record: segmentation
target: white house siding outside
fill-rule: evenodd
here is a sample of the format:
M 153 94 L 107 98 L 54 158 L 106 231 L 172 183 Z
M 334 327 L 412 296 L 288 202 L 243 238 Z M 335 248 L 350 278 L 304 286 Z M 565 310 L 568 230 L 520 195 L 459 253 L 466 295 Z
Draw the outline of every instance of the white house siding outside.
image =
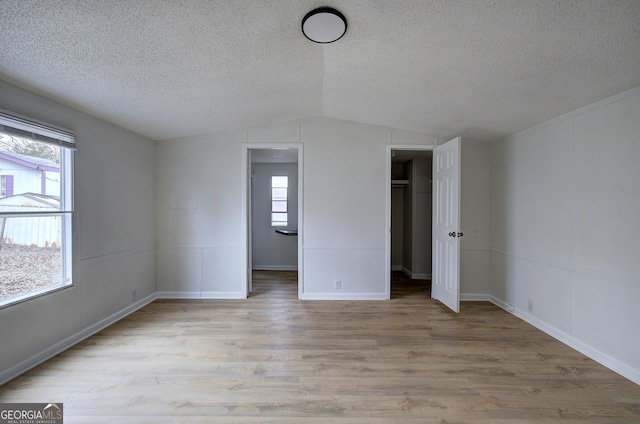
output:
M 34 247 L 59 248 L 61 244 L 61 217 L 39 217 L 21 217 L 0 219 L 0 230 L 3 245 L 20 245 Z M 39 196 L 27 194 L 23 194 L 0 199 L 0 212 L 9 211 L 16 211 L 18 207 L 21 212 L 49 212 L 59 210 L 59 206 L 55 206 L 57 200 L 47 196 Z
M 4 193 L 7 197 L 0 197 L 0 212 L 50 212 L 60 210 L 60 176 L 59 167 L 54 161 L 6 152 L 0 152 L 0 175 L 12 177 L 12 185 L 9 193 Z M 17 245 L 35 247 L 56 248 L 60 247 L 62 234 L 61 217 L 35 217 L 20 217 L 0 218 L 0 234 L 2 245 Z
M 60 175 L 59 171 L 53 171 L 49 170 L 45 171 L 28 167 L 12 161 L 0 157 L 0 175 L 8 175 L 13 176 L 13 194 L 24 193 L 32 193 L 54 195 L 59 195 L 60 191 Z M 6 155 L 8 152 L 0 152 Z M 44 178 L 44 188 L 43 185 L 43 176 Z M 14 154 L 11 156 L 18 156 Z

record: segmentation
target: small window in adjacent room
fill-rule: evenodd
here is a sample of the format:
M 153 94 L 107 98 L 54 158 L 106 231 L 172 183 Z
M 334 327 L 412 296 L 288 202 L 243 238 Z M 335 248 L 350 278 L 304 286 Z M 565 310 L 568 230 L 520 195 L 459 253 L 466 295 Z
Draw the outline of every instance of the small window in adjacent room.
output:
M 288 226 L 288 211 L 287 207 L 288 197 L 288 176 L 272 176 L 271 185 L 271 226 Z
M 0 308 L 72 285 L 73 161 L 73 153 L 75 149 L 75 137 L 72 132 L 5 111 L 0 109 Z

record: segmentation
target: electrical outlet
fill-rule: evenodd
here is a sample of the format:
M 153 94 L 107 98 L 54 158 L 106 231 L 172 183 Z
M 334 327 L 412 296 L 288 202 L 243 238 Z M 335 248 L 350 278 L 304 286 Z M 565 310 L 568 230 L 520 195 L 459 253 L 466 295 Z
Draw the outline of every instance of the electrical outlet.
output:
M 338 290 L 342 289 L 341 288 L 341 284 L 342 284 L 340 280 L 336 280 L 335 283 L 335 288 Z
M 137 300 L 137 290 L 133 290 L 131 294 L 131 301 L 134 302 Z

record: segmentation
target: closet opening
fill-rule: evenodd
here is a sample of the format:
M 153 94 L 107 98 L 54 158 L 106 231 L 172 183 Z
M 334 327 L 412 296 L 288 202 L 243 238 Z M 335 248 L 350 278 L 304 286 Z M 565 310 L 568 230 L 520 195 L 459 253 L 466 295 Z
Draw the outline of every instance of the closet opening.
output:
M 424 146 L 424 148 L 407 150 L 403 149 L 392 149 L 390 156 L 390 191 L 389 195 L 390 239 L 388 247 L 390 298 L 403 297 L 407 293 L 425 292 L 426 297 L 431 297 L 432 257 L 432 171 L 433 155 L 432 146 Z

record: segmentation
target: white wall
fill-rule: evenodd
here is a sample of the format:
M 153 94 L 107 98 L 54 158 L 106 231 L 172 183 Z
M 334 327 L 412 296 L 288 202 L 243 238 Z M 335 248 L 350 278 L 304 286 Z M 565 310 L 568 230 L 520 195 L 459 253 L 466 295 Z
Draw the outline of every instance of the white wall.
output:
M 246 141 L 246 133 L 239 132 L 158 142 L 157 214 L 158 220 L 158 244 L 157 283 L 159 297 L 205 297 L 242 298 L 242 281 L 247 273 L 242 268 L 243 260 L 241 224 L 244 218 L 241 207 L 246 188 L 241 185 L 242 170 L 242 143 Z
M 385 270 L 386 202 L 386 146 L 389 141 L 389 129 L 327 119 L 318 119 L 303 123 L 301 131 L 304 150 L 304 298 L 384 298 L 386 290 Z M 341 289 L 335 289 L 335 281 L 341 281 Z
M 640 89 L 634 89 L 506 138 L 492 147 L 492 235 L 490 292 L 495 302 L 507 308 L 513 308 L 516 314 L 635 381 L 640 383 L 640 338 L 637 325 L 640 320 L 640 194 L 640 168 L 637 163 L 640 156 Z
M 304 227 L 299 229 L 303 238 L 304 286 L 301 296 L 309 298 L 341 297 L 346 298 L 376 296 L 382 298 L 385 292 L 384 266 L 385 230 L 385 147 L 389 139 L 389 129 L 327 119 L 312 119 L 294 123 L 180 140 L 158 142 L 158 296 L 175 297 L 241 297 L 244 279 L 242 242 L 243 196 L 246 190 L 242 185 L 243 143 L 304 143 L 304 197 L 303 201 Z M 192 208 L 179 208 L 171 203 L 171 192 L 191 198 Z M 342 280 L 342 289 L 336 292 L 334 280 Z M 190 182 L 178 187 L 179 179 Z M 189 195 L 183 193 L 188 186 L 193 192 Z
M 2 343 L 0 382 L 7 380 L 147 302 L 156 296 L 199 297 L 240 297 L 244 280 L 242 226 L 244 189 L 242 182 L 243 143 L 304 143 L 303 253 L 305 298 L 384 298 L 386 145 L 437 144 L 435 136 L 323 118 L 179 140 L 156 143 L 47 99 L 0 81 L 0 107 L 77 131 L 79 148 L 76 158 L 76 249 L 78 253 L 73 287 L 0 310 L 0 339 Z M 462 142 L 462 247 L 461 278 L 463 299 L 490 295 L 492 300 L 635 381 L 640 383 L 640 339 L 635 324 L 640 321 L 640 219 L 640 168 L 636 163 L 640 153 L 640 89 L 635 89 L 508 137 L 490 148 L 484 143 Z M 335 280 L 341 280 L 342 289 L 335 289 Z
M 78 149 L 75 162 L 76 258 L 74 277 L 74 286 L 0 310 L 0 339 L 2 343 L 2 354 L 0 358 L 0 383 L 24 371 L 150 301 L 154 298 L 156 289 L 155 255 L 156 235 L 155 210 L 155 142 L 94 118 L 0 80 L 0 107 L 27 116 L 76 131 Z
M 253 195 L 252 204 L 254 217 L 252 226 L 253 236 L 253 269 L 274 270 L 297 270 L 298 238 L 294 236 L 287 236 L 276 233 L 274 229 L 297 229 L 298 207 L 298 163 L 252 163 L 251 168 L 253 176 Z M 288 225 L 284 227 L 271 227 L 271 177 L 276 175 L 288 176 Z
M 434 136 L 332 119 L 319 118 L 228 133 L 158 142 L 158 289 L 160 297 L 241 297 L 246 271 L 241 268 L 246 254 L 242 248 L 243 197 L 246 192 L 242 179 L 245 142 L 254 145 L 262 143 L 303 144 L 303 227 L 299 228 L 303 246 L 303 284 L 301 296 L 308 299 L 385 299 L 385 290 L 386 154 L 387 145 L 433 145 L 437 140 Z M 480 215 L 469 219 L 479 230 L 478 238 L 488 240 L 489 228 L 488 174 L 489 146 L 472 147 L 467 155 L 470 161 L 487 161 L 472 167 L 462 178 L 473 178 L 474 196 L 480 196 L 475 189 L 484 190 L 484 201 L 470 204 L 463 190 L 463 215 Z M 463 265 L 466 275 L 462 282 L 463 291 L 488 286 L 488 250 L 484 264 L 481 255 L 468 255 L 472 262 Z M 485 248 L 483 243 L 469 241 L 470 249 Z M 341 289 L 336 289 L 335 281 L 341 281 Z
M 461 156 L 461 230 L 464 234 L 460 241 L 461 253 L 460 269 L 461 289 L 461 300 L 486 300 L 489 292 L 490 272 L 491 210 L 491 143 L 471 141 L 463 139 Z
M 79 148 L 76 157 L 76 213 L 77 258 L 74 287 L 0 310 L 0 337 L 3 341 L 0 381 L 7 380 L 156 297 L 241 297 L 245 277 L 242 233 L 244 194 L 242 174 L 245 144 L 279 143 L 304 146 L 304 171 L 303 228 L 299 228 L 303 240 L 304 298 L 385 299 L 386 180 L 386 146 L 433 145 L 439 140 L 430 135 L 323 118 L 157 143 L 5 83 L 0 83 L 0 107 L 77 131 Z M 465 179 L 472 177 L 475 188 L 486 189 L 480 182 L 488 161 L 463 172 L 463 220 L 475 209 L 466 209 Z M 462 288 L 482 286 L 484 265 L 476 258 L 467 265 L 463 256 L 462 268 L 479 283 L 468 284 L 463 275 Z M 473 160 L 485 161 L 482 147 L 466 153 Z M 483 235 L 489 229 L 480 216 L 474 220 Z M 342 282 L 340 290 L 335 287 L 336 279 Z

